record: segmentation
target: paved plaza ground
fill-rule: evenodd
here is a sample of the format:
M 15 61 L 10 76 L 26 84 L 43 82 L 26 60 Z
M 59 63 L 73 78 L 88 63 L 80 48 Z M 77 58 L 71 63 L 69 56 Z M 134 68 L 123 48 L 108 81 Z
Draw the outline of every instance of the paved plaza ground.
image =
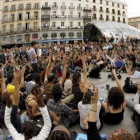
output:
M 124 114 L 124 118 L 123 120 L 120 124 L 112 126 L 111 126 L 104 124 L 102 130 L 101 129 L 100 134 L 106 134 L 107 136 L 111 133 L 112 133 L 113 130 L 118 129 L 125 129 L 129 131 L 130 133 L 134 134 L 136 131 L 135 123 L 131 120 L 130 115 L 131 117 L 132 111 L 128 108 L 127 107 Z M 116 82 L 111 80 L 112 79 L 108 79 L 107 76 L 110 73 L 102 72 L 101 73 L 101 78 L 103 79 L 90 79 L 89 77 L 89 80 L 95 84 L 98 88 L 101 88 L 102 86 L 106 86 L 106 84 L 108 84 L 111 86 L 109 87 L 116 86 Z M 80 129 L 79 125 L 77 125 L 73 127 L 69 130 L 73 130 L 77 132 L 78 133 L 80 132 L 85 133 Z M 122 74 L 122 76 L 121 83 L 123 87 L 125 79 L 126 78 L 126 74 Z M 134 96 L 134 94 L 126 94 L 126 98 L 133 98 Z M 5 135 L 7 135 L 10 133 L 6 130 L 8 129 L 3 128 L 3 131 Z M 136 79 L 134 80 L 132 81 L 135 82 L 138 80 Z

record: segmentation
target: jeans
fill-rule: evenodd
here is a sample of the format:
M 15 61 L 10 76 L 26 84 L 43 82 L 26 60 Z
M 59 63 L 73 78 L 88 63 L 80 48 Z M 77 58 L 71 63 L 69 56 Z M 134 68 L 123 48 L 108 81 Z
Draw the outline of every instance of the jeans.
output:
M 20 117 L 21 121 L 22 124 L 26 122 L 26 121 L 30 121 L 28 117 L 26 115 L 22 114 Z
M 2 130 L 0 128 L 0 140 L 6 140 L 6 138 L 3 134 Z
M 127 100 L 126 98 L 126 103 L 127 107 L 131 109 L 133 112 L 134 110 L 134 99 L 128 98 Z
M 79 70 L 79 67 L 78 66 L 73 69 L 75 70 L 73 70 L 69 68 L 69 70 L 73 73 L 78 70 Z

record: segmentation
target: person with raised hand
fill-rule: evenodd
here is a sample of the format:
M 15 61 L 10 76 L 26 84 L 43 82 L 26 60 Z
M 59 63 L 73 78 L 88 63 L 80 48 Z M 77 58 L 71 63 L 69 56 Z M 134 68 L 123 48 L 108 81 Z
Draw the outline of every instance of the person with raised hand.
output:
M 43 96 L 41 92 L 39 92 L 39 94 L 37 96 L 37 101 L 40 106 L 40 110 L 44 120 L 44 125 L 39 134 L 39 135 L 36 136 L 36 126 L 35 122 L 28 122 L 30 121 L 25 122 L 22 126 L 22 130 L 23 134 L 22 134 L 14 128 L 12 124 L 11 125 L 12 117 L 10 122 L 10 116 L 12 109 L 11 107 L 10 109 L 11 104 L 11 100 L 8 94 L 7 95 L 6 100 L 7 104 L 5 114 L 5 123 L 10 133 L 14 140 L 45 140 L 48 136 L 51 129 L 51 122 L 50 117 L 48 113 L 47 107 L 45 105 L 43 101 Z M 16 85 L 15 91 L 15 95 L 12 101 L 13 106 L 16 106 L 18 108 L 20 94 L 19 93 L 19 82 L 23 72 L 19 71 L 15 74 L 15 87 Z M 17 111 L 16 109 L 15 116 L 17 115 Z M 15 120 L 17 119 L 16 117 Z
M 91 107 L 89 117 L 87 112 L 86 111 L 84 119 L 82 119 L 84 125 L 87 130 L 87 134 L 88 140 L 101 140 L 101 139 L 96 126 L 97 116 L 97 110 L 99 97 L 99 93 L 97 87 L 95 90 L 94 96 L 91 97 L 91 102 L 92 106 Z
M 109 90 L 107 99 L 107 103 L 105 99 L 102 103 L 102 106 L 104 110 L 104 114 L 102 111 L 103 114 L 102 115 L 103 118 L 102 118 L 105 123 L 110 125 L 114 125 L 120 123 L 123 119 L 123 115 L 125 110 L 126 104 L 125 96 L 123 90 L 123 89 L 120 82 L 118 78 L 115 70 L 112 70 L 112 72 L 114 76 L 118 87 L 113 87 Z

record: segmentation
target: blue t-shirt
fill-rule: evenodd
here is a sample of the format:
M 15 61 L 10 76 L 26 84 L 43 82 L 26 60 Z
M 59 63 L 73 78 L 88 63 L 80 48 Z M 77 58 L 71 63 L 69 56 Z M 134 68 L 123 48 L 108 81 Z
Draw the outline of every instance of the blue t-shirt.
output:
M 119 68 L 120 68 L 124 66 L 124 62 L 122 61 L 117 62 L 119 61 L 116 62 L 116 67 Z

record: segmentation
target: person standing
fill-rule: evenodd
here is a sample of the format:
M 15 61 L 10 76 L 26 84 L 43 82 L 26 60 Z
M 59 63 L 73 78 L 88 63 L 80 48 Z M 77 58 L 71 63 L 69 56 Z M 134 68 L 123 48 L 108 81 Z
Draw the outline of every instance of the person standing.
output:
M 36 47 L 37 44 L 34 40 L 31 44 L 31 47 L 29 51 L 29 56 L 31 63 L 31 67 L 32 65 L 33 71 L 34 73 L 39 71 L 38 64 L 37 55 L 35 50 L 37 46 Z

